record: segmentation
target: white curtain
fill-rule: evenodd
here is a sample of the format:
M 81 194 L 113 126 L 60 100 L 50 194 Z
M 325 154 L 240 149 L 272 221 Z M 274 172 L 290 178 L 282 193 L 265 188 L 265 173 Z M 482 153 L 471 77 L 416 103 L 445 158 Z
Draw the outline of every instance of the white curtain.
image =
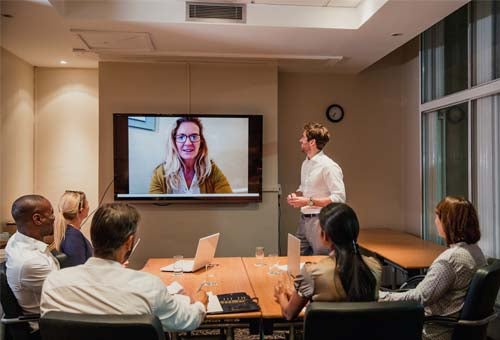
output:
M 500 95 L 496 95 L 482 98 L 474 101 L 475 137 L 474 149 L 475 159 L 472 165 L 475 175 L 475 179 L 474 202 L 478 210 L 482 236 L 479 244 L 487 256 L 500 258 L 500 168 L 499 164 L 500 156 Z
M 472 54 L 474 69 L 473 85 L 481 84 L 491 80 L 494 78 L 494 38 L 494 22 L 492 13 L 493 9 L 493 2 L 489 1 L 479 1 L 474 2 L 473 21 L 472 29 L 473 31 L 473 38 L 472 36 L 473 47 Z
M 444 176 L 443 151 L 442 118 L 441 120 L 437 111 L 423 114 L 423 128 L 424 134 L 423 138 L 424 166 L 423 172 L 424 178 L 424 204 L 423 208 L 424 226 L 424 239 L 431 240 L 437 242 L 441 242 L 434 224 L 434 211 L 437 204 L 444 195 Z

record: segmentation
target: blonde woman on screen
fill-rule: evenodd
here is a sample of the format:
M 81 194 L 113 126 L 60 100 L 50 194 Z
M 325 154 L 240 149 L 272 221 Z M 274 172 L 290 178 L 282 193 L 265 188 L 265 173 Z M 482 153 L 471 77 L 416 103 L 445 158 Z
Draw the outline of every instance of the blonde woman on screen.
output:
M 87 259 L 93 255 L 93 247 L 80 230 L 82 222 L 88 215 L 89 211 L 89 204 L 84 192 L 67 190 L 61 197 L 59 202 L 58 209 L 54 226 L 54 240 L 55 248 L 67 255 L 67 259 L 64 263 L 64 267 L 79 265 L 85 263 Z
M 203 126 L 199 118 L 192 117 L 184 117 L 176 120 L 176 121 L 167 142 L 167 153 L 166 160 L 155 168 L 150 182 L 149 193 L 154 194 L 177 194 L 232 193 L 232 190 L 225 176 L 215 163 L 208 156 L 208 147 L 203 132 Z

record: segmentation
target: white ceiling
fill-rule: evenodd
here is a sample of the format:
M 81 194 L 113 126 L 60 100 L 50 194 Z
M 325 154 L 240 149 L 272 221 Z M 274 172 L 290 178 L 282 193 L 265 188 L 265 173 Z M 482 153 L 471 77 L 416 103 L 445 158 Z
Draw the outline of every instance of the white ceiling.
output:
M 233 0 L 220 1 L 206 0 L 202 2 L 217 2 L 246 4 L 246 24 L 186 22 L 186 0 L 49 0 L 0 0 L 2 12 L 0 42 L 3 47 L 35 66 L 54 67 L 97 67 L 98 60 L 158 61 L 187 60 L 254 62 L 276 62 L 283 71 L 316 71 L 338 73 L 358 73 L 414 37 L 467 2 L 467 0 Z M 61 65 L 60 60 L 68 61 L 67 65 Z M 393 33 L 403 33 L 399 36 L 392 36 Z

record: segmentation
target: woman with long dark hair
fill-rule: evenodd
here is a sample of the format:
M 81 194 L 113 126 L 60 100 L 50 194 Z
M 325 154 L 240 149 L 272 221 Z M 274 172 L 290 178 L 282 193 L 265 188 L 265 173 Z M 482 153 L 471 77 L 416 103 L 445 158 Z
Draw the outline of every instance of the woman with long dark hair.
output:
M 317 263 L 306 263 L 300 274 L 296 277 L 294 282 L 295 290 L 290 291 L 280 283 L 275 287 L 275 299 L 280 304 L 283 316 L 288 320 L 296 318 L 304 306 L 310 301 L 377 301 L 381 275 L 381 267 L 379 262 L 374 258 L 361 255 L 357 243 L 357 239 L 359 232 L 359 223 L 356 215 L 352 208 L 343 203 L 331 203 L 322 209 L 319 216 L 321 229 L 321 238 L 331 251 L 329 256 Z

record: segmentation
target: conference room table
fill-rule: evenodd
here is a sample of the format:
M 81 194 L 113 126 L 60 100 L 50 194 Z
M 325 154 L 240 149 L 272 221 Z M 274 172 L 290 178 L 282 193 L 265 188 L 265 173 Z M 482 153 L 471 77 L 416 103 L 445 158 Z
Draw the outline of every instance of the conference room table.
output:
M 446 250 L 446 247 L 427 240 L 423 240 L 418 236 L 397 230 L 386 228 L 368 228 L 361 229 L 358 238 L 358 245 L 370 255 L 376 255 L 382 262 L 391 266 L 393 270 L 392 287 L 396 288 L 396 282 L 397 270 L 403 271 L 406 275 L 411 276 L 418 274 L 429 267 L 439 254 Z
M 293 328 L 301 326 L 303 311 L 300 315 L 299 319 L 293 322 L 288 322 L 282 318 L 279 304 L 274 301 L 274 287 L 279 280 L 290 280 L 285 272 L 278 274 L 270 274 L 269 269 L 274 259 L 266 257 L 262 266 L 258 266 L 256 257 L 217 257 L 213 261 L 214 266 L 209 269 L 214 274 L 217 285 L 204 288 L 216 294 L 225 294 L 239 292 L 245 292 L 251 297 L 257 297 L 261 310 L 256 312 L 219 314 L 208 314 L 206 319 L 201 328 L 214 328 L 225 329 L 226 339 L 233 339 L 234 328 L 249 328 L 251 334 L 271 334 L 275 328 L 285 327 L 290 330 L 290 335 L 293 340 Z M 386 228 L 360 229 L 358 243 L 363 250 L 395 268 L 411 274 L 429 267 L 437 256 L 447 248 L 404 232 Z M 170 272 L 161 272 L 160 268 L 173 262 L 172 258 L 150 258 L 142 270 L 157 276 L 168 286 L 175 281 L 181 284 L 187 294 L 195 293 L 207 278 L 206 270 L 202 269 L 193 273 L 184 273 L 180 276 L 175 276 Z M 301 256 L 301 262 L 318 262 L 325 256 Z M 279 265 L 287 265 L 287 257 L 278 257 Z
M 214 276 L 217 286 L 203 287 L 207 291 L 211 291 L 215 294 L 222 294 L 240 292 L 245 292 L 251 297 L 256 296 L 247 275 L 246 270 L 241 257 L 217 257 L 212 262 L 213 266 L 209 269 Z M 162 272 L 160 268 L 173 263 L 173 258 L 151 258 L 146 263 L 142 270 L 157 276 L 168 286 L 176 280 L 188 295 L 196 292 L 199 288 L 206 280 L 207 273 L 205 269 L 203 268 L 193 273 L 184 273 L 180 276 L 176 276 L 171 272 Z M 260 330 L 261 311 L 253 312 L 222 314 L 208 314 L 201 328 L 220 328 L 225 330 L 227 339 L 233 339 L 233 328 L 249 328 L 251 332 L 258 334 Z
M 249 328 L 251 334 L 271 334 L 275 325 L 291 329 L 292 338 L 293 340 L 293 327 L 302 322 L 299 320 L 291 324 L 282 318 L 279 304 L 274 301 L 274 287 L 278 280 L 287 280 L 286 271 L 279 274 L 269 274 L 269 268 L 271 264 L 271 258 L 264 258 L 262 267 L 256 265 L 257 261 L 256 257 L 218 257 L 213 260 L 214 267 L 208 269 L 213 271 L 217 285 L 203 288 L 216 294 L 222 294 L 240 292 L 245 292 L 251 297 L 257 297 L 261 311 L 253 312 L 222 314 L 208 314 L 206 319 L 201 328 L 221 328 L 225 330 L 227 339 L 233 339 L 233 328 Z M 195 292 L 206 279 L 207 272 L 203 269 L 192 273 L 184 273 L 180 276 L 175 276 L 170 272 L 162 272 L 160 268 L 173 262 L 172 258 L 151 258 L 146 263 L 142 270 L 157 276 L 168 286 L 175 281 L 182 285 L 187 295 Z M 301 258 L 301 262 L 316 262 L 325 256 L 308 256 Z M 287 264 L 287 257 L 278 257 L 279 265 Z

